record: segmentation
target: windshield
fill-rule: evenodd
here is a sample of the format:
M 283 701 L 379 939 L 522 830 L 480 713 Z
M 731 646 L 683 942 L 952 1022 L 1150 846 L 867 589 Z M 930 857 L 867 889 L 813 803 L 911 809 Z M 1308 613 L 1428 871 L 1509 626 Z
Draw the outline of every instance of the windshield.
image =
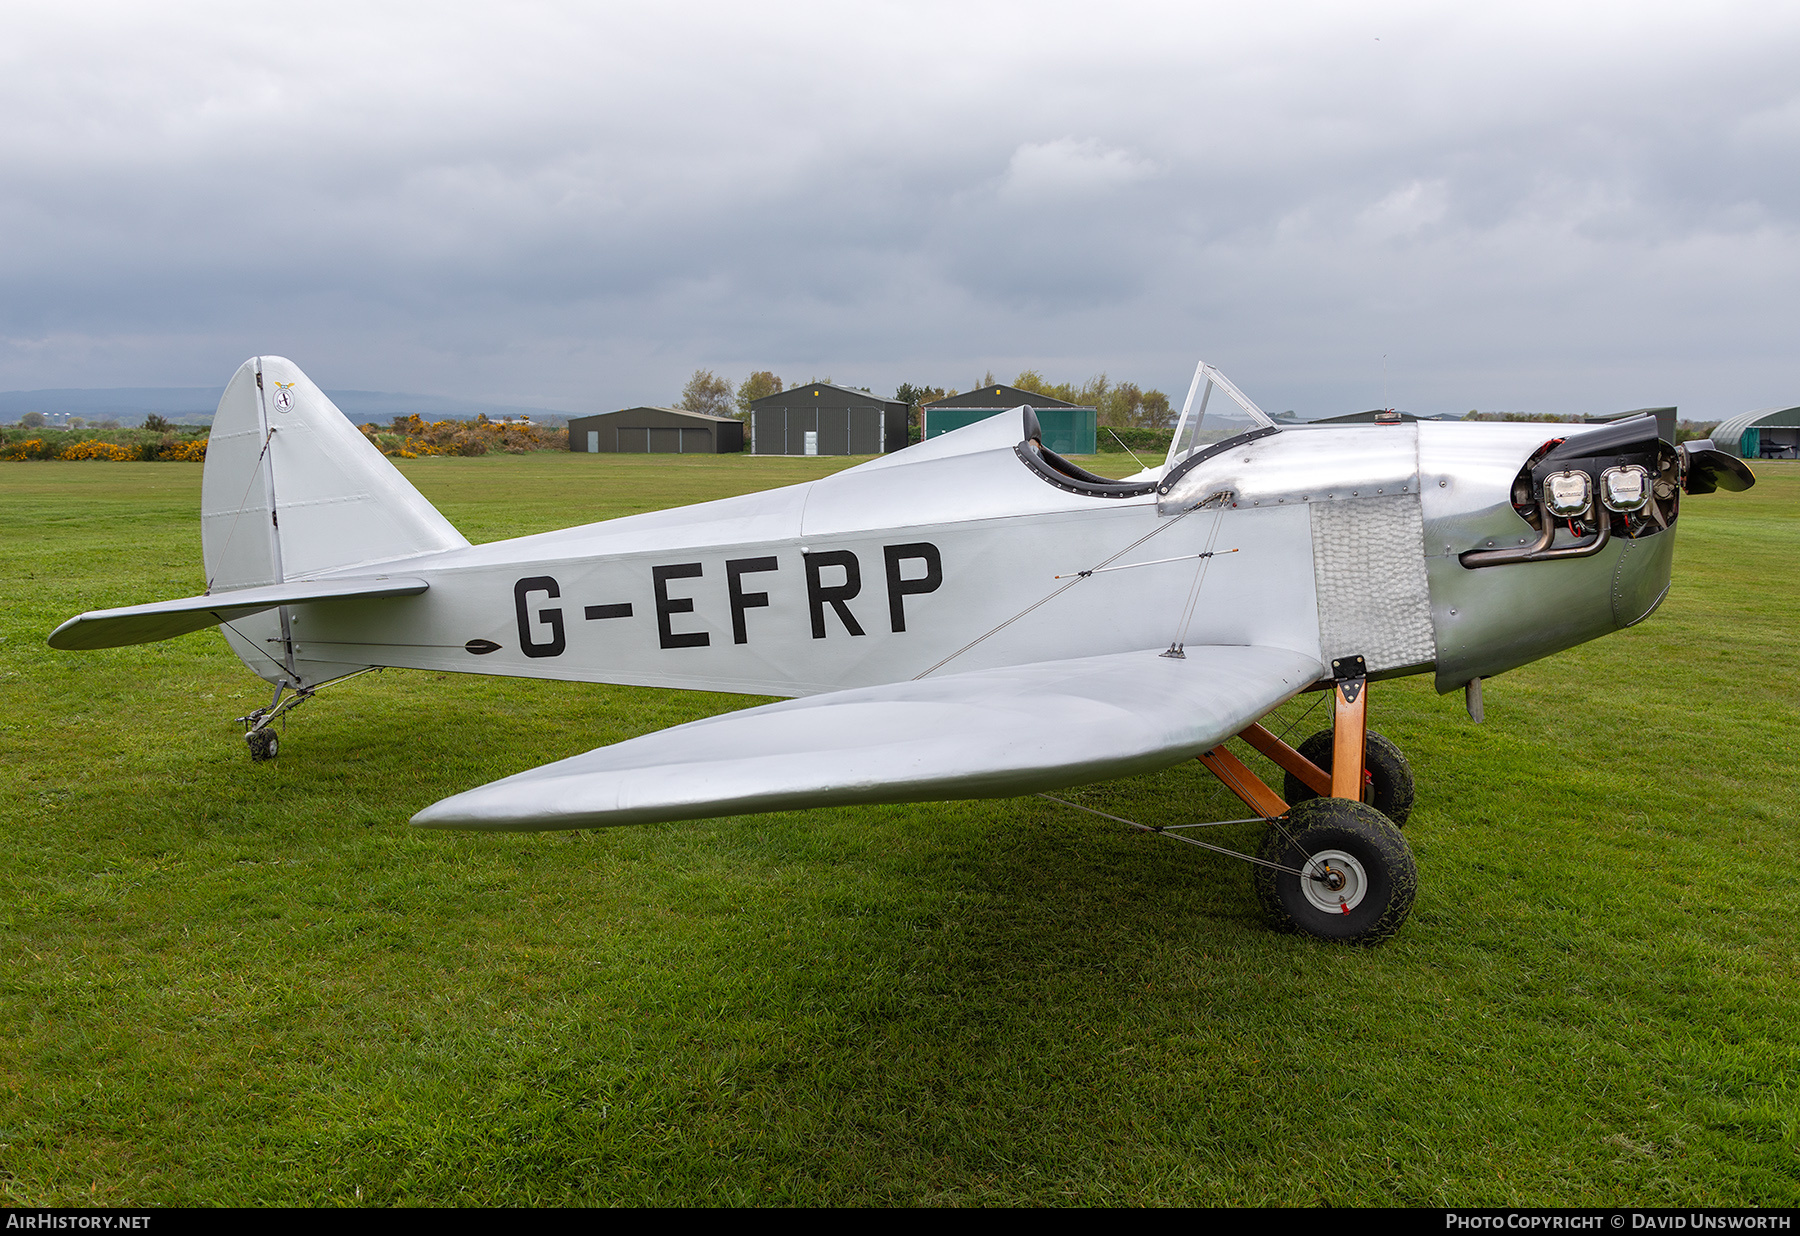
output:
M 1177 424 L 1166 462 L 1166 466 L 1173 466 L 1195 452 L 1212 444 L 1254 429 L 1274 427 L 1274 422 L 1217 370 L 1203 361 L 1198 365 Z

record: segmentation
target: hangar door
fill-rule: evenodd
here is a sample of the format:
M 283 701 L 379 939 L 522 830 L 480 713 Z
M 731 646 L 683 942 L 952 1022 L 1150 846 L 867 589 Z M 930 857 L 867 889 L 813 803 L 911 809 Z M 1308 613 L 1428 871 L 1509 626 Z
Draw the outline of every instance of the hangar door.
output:
M 625 453 L 714 453 L 711 431 L 703 428 L 683 428 L 661 427 L 640 428 L 618 427 L 617 451 Z
M 883 412 L 879 409 L 862 408 L 840 409 L 808 409 L 772 409 L 759 417 L 758 431 L 768 443 L 783 443 L 781 453 L 800 455 L 805 453 L 804 440 L 808 432 L 816 433 L 817 453 L 821 455 L 840 455 L 881 454 L 883 449 Z M 776 453 L 764 447 L 762 453 Z

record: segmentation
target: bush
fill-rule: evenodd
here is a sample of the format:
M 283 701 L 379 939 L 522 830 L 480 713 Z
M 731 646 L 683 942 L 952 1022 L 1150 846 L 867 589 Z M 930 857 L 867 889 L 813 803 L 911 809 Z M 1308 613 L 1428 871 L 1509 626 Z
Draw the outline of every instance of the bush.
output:
M 1148 451 L 1161 455 L 1165 455 L 1172 441 L 1173 429 L 1167 428 L 1118 427 L 1100 426 L 1097 435 L 1097 450 L 1103 453 L 1124 453 L 1128 450 L 1141 454 Z
M 9 433 L 0 443 L 0 460 L 17 461 L 42 459 L 200 462 L 205 456 L 208 430 L 206 426 L 185 427 L 166 433 L 151 433 L 141 429 L 112 429 L 96 426 L 85 430 L 46 429 L 23 441 Z M 103 432 L 104 438 L 89 435 Z
M 55 458 L 66 460 L 83 460 L 94 459 L 112 461 L 129 461 L 146 457 L 142 446 L 134 448 L 89 439 L 77 442 L 64 448 Z
M 362 425 L 361 430 L 367 439 L 386 455 L 407 459 L 437 455 L 482 456 L 494 451 L 517 454 L 533 451 L 567 449 L 567 429 L 548 429 L 526 425 L 498 424 L 482 419 L 472 422 L 446 420 L 428 423 L 416 414 L 394 419 L 386 431 L 371 423 Z

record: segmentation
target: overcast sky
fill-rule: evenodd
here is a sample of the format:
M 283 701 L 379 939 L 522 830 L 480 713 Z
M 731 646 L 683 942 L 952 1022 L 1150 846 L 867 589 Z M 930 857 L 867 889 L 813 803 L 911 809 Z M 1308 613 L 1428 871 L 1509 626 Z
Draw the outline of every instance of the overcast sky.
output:
M 1181 396 L 1197 358 L 1214 361 L 1267 410 L 1319 415 L 1360 409 L 1597 411 L 1671 402 L 1702 418 L 1800 398 L 1800 6 L 1785 4 L 1031 4 L 501 4 L 9 3 L 0 63 L 0 389 L 220 383 L 249 354 L 289 355 L 324 387 L 426 392 L 585 411 L 674 399 L 694 368 L 834 379 L 889 394 L 902 381 L 963 387 L 1034 366 L 1056 381 L 1104 372 Z

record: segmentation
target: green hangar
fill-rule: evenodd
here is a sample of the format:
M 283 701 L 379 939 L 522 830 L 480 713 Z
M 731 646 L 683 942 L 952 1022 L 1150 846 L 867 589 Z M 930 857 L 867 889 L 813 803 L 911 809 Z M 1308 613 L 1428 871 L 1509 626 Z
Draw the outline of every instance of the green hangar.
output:
M 1712 432 L 1712 439 L 1717 449 L 1743 459 L 1794 458 L 1800 453 L 1800 407 L 1771 407 L 1748 413 L 1724 421 Z
M 1097 450 L 1097 410 L 1012 386 L 1000 384 L 920 405 L 922 441 L 992 416 L 1003 410 L 1025 405 L 1033 408 L 1038 419 L 1045 448 L 1062 455 L 1091 455 Z
M 741 420 L 680 409 L 657 407 L 637 407 L 603 414 L 569 418 L 569 449 L 573 452 L 614 453 L 680 453 L 713 454 L 742 451 L 744 432 Z

